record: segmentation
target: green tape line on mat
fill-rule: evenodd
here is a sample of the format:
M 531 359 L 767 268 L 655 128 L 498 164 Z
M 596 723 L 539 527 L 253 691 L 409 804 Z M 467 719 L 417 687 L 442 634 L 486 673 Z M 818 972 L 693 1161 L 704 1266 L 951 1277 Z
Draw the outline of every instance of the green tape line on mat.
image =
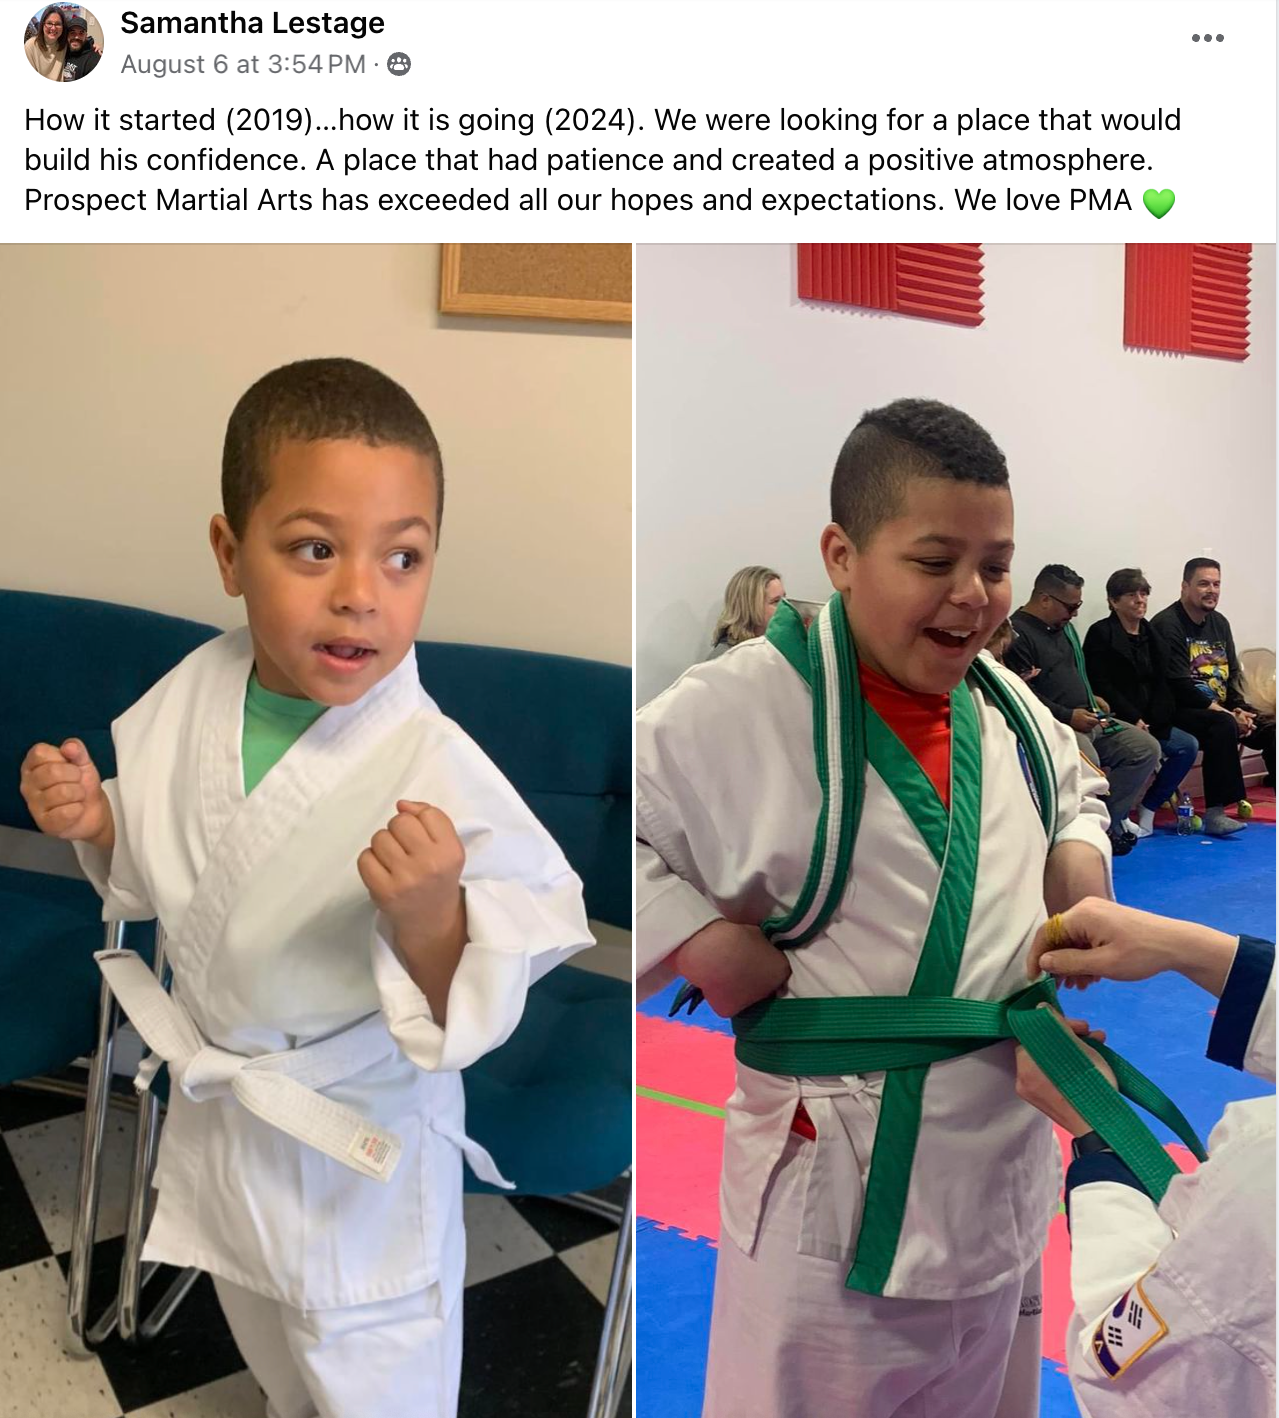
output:
M 636 1096 L 668 1105 L 717 1117 L 724 1118 L 726 1112 L 723 1108 L 637 1085 Z

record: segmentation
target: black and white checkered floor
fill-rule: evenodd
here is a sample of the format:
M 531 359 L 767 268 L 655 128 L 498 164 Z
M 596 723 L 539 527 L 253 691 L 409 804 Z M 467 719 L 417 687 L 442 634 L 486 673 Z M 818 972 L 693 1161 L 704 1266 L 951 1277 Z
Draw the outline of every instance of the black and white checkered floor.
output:
M 136 1350 L 113 1337 L 87 1362 L 70 1359 L 61 1346 L 82 1110 L 78 1100 L 16 1088 L 0 1088 L 0 1418 L 263 1418 L 264 1402 L 229 1335 L 207 1276 L 200 1280 L 159 1338 Z M 570 1418 L 586 1412 L 616 1234 L 603 1220 L 540 1200 L 466 1197 L 468 1256 L 461 1418 Z M 112 1296 L 120 1263 L 133 1114 L 115 1107 L 110 1112 L 90 1311 L 95 1318 Z M 624 1187 L 619 1184 L 602 1195 L 624 1202 Z M 148 1293 L 159 1294 L 167 1280 L 160 1275 Z M 628 1392 L 621 1412 L 631 1411 Z

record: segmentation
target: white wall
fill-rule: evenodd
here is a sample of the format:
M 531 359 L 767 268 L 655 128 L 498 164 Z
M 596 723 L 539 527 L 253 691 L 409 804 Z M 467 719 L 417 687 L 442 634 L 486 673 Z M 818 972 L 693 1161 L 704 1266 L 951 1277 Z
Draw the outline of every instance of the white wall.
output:
M 0 404 L 6 435 L 0 470 L 0 586 L 112 600 L 231 627 L 243 623 L 243 604 L 224 597 L 207 540 L 209 517 L 218 509 L 221 447 L 227 418 L 243 390 L 270 368 L 300 358 L 340 355 L 368 360 L 405 385 L 429 417 L 444 452 L 447 496 L 440 556 L 422 630 L 423 637 L 548 651 L 628 664 L 631 652 L 631 343 L 626 326 L 439 315 L 439 246 L 423 245 L 7 246 L 0 261 Z
M 1039 566 L 1064 561 L 1086 579 L 1082 626 L 1105 614 L 1105 577 L 1121 566 L 1140 565 L 1153 585 L 1152 612 L 1175 600 L 1185 559 L 1207 553 L 1223 563 L 1223 605 L 1240 647 L 1275 644 L 1275 247 L 1253 247 L 1250 357 L 1242 363 L 1123 349 L 1123 246 L 986 246 L 983 325 L 975 329 L 797 301 L 794 246 L 671 246 L 637 247 L 636 454 L 636 697 L 641 704 L 707 652 L 724 585 L 735 568 L 755 562 L 778 567 L 791 595 L 822 600 L 831 593 L 818 552 L 818 534 L 828 518 L 829 477 L 840 445 L 863 411 L 902 396 L 934 397 L 957 405 L 985 424 L 1008 458 L 1017 515 L 1014 600 L 1023 603 Z

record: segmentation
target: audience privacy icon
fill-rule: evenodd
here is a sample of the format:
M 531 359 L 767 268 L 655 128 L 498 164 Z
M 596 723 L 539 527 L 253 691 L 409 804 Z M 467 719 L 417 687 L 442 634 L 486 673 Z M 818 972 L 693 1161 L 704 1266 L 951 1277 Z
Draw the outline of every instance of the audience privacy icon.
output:
M 407 54 L 397 51 L 390 55 L 387 62 L 388 71 L 395 76 L 403 76 L 409 72 L 411 65 L 411 60 Z

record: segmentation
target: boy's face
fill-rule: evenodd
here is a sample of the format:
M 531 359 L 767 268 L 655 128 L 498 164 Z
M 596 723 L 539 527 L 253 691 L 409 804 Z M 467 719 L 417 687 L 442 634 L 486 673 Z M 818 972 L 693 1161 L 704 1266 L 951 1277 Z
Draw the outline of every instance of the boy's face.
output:
M 270 691 L 334 706 L 354 703 L 398 665 L 415 640 L 431 582 L 437 536 L 437 475 L 432 458 L 402 446 L 371 447 L 353 439 L 313 442 L 285 441 L 268 458 L 268 490 L 250 513 L 243 538 L 237 541 L 223 516 L 215 516 L 209 532 L 227 593 L 244 596 L 259 680 Z
M 1009 490 L 942 478 L 909 479 L 900 513 L 877 528 L 862 551 L 855 549 L 843 529 L 832 523 L 822 534 L 822 551 L 833 586 L 841 592 L 860 660 L 909 690 L 930 693 L 946 693 L 960 682 L 978 653 L 1009 612 L 1011 601 L 1010 564 L 1013 548 L 1013 508 Z

